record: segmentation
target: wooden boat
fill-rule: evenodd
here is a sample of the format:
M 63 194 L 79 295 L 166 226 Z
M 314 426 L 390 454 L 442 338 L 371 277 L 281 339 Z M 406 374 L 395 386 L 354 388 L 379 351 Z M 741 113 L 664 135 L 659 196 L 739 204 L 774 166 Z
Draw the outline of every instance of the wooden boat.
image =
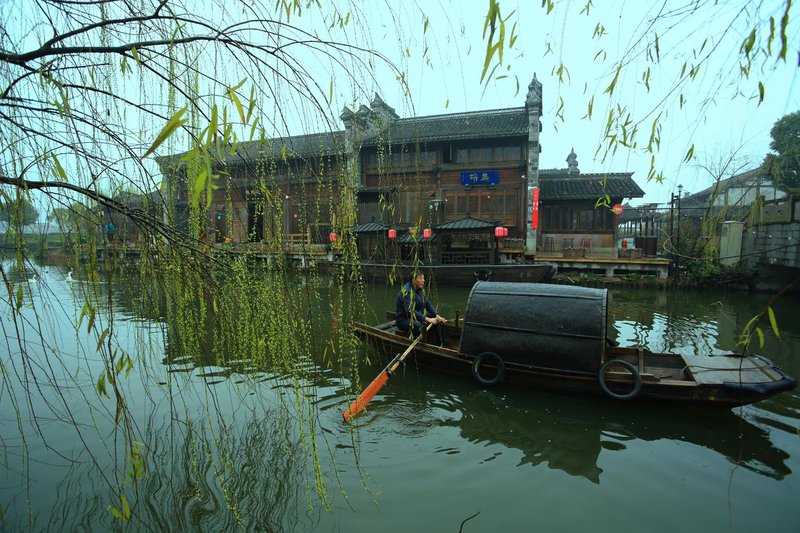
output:
M 569 393 L 603 394 L 619 400 L 650 399 L 730 406 L 749 404 L 795 388 L 798 382 L 764 357 L 732 354 L 700 356 L 653 352 L 643 347 L 613 347 L 606 335 L 607 307 L 607 290 L 559 285 L 478 281 L 471 290 L 463 323 L 458 318 L 448 325 L 448 345 L 440 346 L 425 342 L 419 343 L 409 364 L 473 378 L 482 386 L 491 386 L 499 383 Z M 409 346 L 413 339 L 398 334 L 393 319 L 377 326 L 355 323 L 355 334 L 367 342 L 380 354 L 389 359 Z

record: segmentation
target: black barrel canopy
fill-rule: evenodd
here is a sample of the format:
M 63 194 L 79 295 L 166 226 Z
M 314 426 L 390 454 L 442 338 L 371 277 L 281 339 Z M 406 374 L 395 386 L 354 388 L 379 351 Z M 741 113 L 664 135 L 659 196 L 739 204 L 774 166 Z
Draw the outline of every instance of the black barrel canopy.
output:
M 607 305 L 607 290 L 572 286 L 528 283 L 478 281 L 473 287 L 468 300 L 460 349 L 460 355 L 473 358 L 484 352 L 495 352 L 507 362 L 527 366 L 582 372 L 596 373 L 599 369 L 606 339 Z

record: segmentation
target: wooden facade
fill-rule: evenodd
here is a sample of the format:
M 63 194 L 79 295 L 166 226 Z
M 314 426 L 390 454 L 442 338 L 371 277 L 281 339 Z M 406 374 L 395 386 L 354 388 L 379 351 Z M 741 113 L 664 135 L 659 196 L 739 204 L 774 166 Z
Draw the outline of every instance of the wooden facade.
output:
M 538 165 L 542 86 L 534 77 L 523 107 L 402 119 L 378 96 L 355 112 L 345 107 L 341 117 L 345 130 L 244 144 L 222 167 L 206 213 L 207 225 L 199 234 L 211 242 L 285 244 L 298 239 L 309 244 L 326 245 L 330 231 L 357 238 L 361 258 L 376 261 L 408 258 L 417 240 L 389 242 L 385 230 L 395 228 L 403 235 L 410 228 L 431 228 L 435 236 L 419 252 L 438 261 L 497 261 L 502 248 L 503 260 L 530 260 L 540 252 L 584 244 L 594 251 L 614 250 L 616 221 L 608 206 L 594 207 L 598 198 L 607 194 L 613 203 L 644 195 L 628 173 L 580 175 L 574 153 L 567 158 L 569 169 L 539 171 Z M 160 161 L 165 173 L 179 176 L 175 197 L 179 223 L 188 219 L 189 197 L 185 167 L 170 171 L 169 163 L 179 159 L 166 157 Z M 535 187 L 540 191 L 539 229 L 531 228 L 532 194 Z M 492 230 L 496 225 L 508 228 L 508 237 L 498 244 Z M 466 226 L 450 231 L 448 224 L 466 220 Z

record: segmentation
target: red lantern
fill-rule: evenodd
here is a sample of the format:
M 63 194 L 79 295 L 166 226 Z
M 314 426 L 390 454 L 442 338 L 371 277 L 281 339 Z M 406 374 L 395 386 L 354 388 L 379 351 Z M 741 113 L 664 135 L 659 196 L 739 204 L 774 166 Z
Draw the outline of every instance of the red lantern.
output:
M 426 239 L 430 239 L 432 235 L 432 230 L 429 228 L 425 228 L 423 231 L 423 238 Z
M 503 230 L 504 228 L 500 226 L 499 226 L 495 228 L 494 233 L 495 237 L 497 238 L 501 238 L 505 235 L 503 235 Z
M 388 230 L 388 237 L 390 240 L 394 240 L 397 236 L 397 232 L 396 229 L 392 228 Z
M 504 238 L 508 237 L 508 229 L 507 227 L 503 227 L 503 236 Z
M 408 231 L 408 234 L 414 236 L 416 235 L 416 228 L 414 227 L 410 227 Z
M 617 215 L 621 215 L 622 214 L 624 210 L 624 206 L 623 205 L 618 203 L 613 206 L 611 210 L 612 210 L 613 214 Z
M 333 243 L 337 240 L 338 236 L 335 232 L 331 232 L 329 235 L 329 239 L 331 243 Z

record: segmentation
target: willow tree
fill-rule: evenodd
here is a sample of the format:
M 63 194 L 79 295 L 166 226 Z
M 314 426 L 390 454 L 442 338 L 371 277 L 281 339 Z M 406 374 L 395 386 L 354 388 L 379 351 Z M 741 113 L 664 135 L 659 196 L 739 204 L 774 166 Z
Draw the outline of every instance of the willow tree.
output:
M 594 158 L 600 163 L 643 156 L 649 161 L 646 180 L 676 187 L 683 168 L 711 158 L 720 148 L 698 140 L 696 134 L 705 125 L 706 115 L 719 103 L 734 101 L 742 108 L 741 117 L 724 117 L 746 132 L 750 126 L 745 117 L 768 101 L 788 102 L 793 95 L 772 75 L 788 71 L 794 78 L 799 65 L 797 5 L 790 0 L 760 2 L 699 0 L 682 3 L 666 1 L 640 5 L 639 18 L 631 16 L 627 2 L 610 7 L 597 5 L 591 0 L 576 3 L 541 0 L 541 12 L 552 19 L 554 29 L 542 40 L 541 57 L 553 59 L 551 78 L 558 83 L 559 93 L 550 110 L 558 125 L 577 115 L 598 137 Z M 485 73 L 505 75 L 501 67 L 528 51 L 520 49 L 519 27 L 496 0 L 490 0 L 487 18 L 487 58 L 494 57 L 495 63 L 486 62 Z M 779 332 L 769 303 L 742 331 L 742 344 L 747 347 L 754 333 L 763 341 L 762 323 L 769 319 L 772 331 Z M 577 101 L 563 98 L 560 90 L 569 86 L 582 88 L 582 96 Z M 575 47 L 576 31 L 591 33 L 591 46 Z M 600 197 L 596 205 L 610 207 L 608 197 Z M 684 132 L 678 143 L 675 132 Z
M 244 141 L 272 139 L 303 130 L 337 129 L 338 111 L 331 106 L 335 96 L 354 102 L 371 94 L 377 70 L 386 69 L 402 84 L 404 74 L 371 48 L 362 12 L 298 1 L 261 2 L 113 1 L 93 3 L 34 0 L 0 8 L 0 192 L 4 206 L 21 209 L 32 202 L 46 206 L 75 231 L 68 273 L 86 281 L 73 291 L 79 307 L 74 311 L 46 302 L 47 278 L 19 238 L 13 258 L 0 264 L 6 357 L 2 358 L 2 403 L 14 407 L 22 450 L 9 455 L 4 433 L 3 458 L 9 472 L 30 468 L 29 448 L 35 440 L 65 457 L 43 420 L 71 427 L 66 441 L 79 443 L 67 462 L 95 466 L 91 476 L 109 489 L 103 505 L 107 517 L 145 524 L 151 519 L 142 483 L 155 464 L 175 455 L 175 439 L 148 441 L 150 418 L 133 415 L 131 405 L 167 403 L 176 424 L 182 466 L 202 479 L 209 468 L 226 503 L 226 518 L 213 523 L 220 527 L 264 528 L 281 502 L 273 500 L 260 518 L 243 516 L 242 506 L 264 510 L 261 494 L 241 494 L 240 443 L 285 459 L 288 470 L 298 463 L 325 506 L 326 483 L 320 469 L 313 355 L 328 351 L 313 333 L 319 326 L 311 309 L 320 307 L 318 278 L 288 283 L 290 272 L 279 258 L 260 268 L 216 252 L 203 239 L 202 222 L 212 191 L 227 185 L 226 164 Z M 241 386 L 233 388 L 250 418 L 240 425 L 266 424 L 270 427 L 237 439 L 237 427 L 219 406 L 221 399 L 210 391 L 200 417 L 182 405 L 180 372 L 200 368 L 205 380 L 239 374 Z M 182 226 L 175 218 L 173 189 L 155 158 L 177 153 L 191 192 L 190 223 Z M 113 239 L 102 246 L 110 217 L 136 226 L 143 253 L 134 267 L 122 271 Z M 246 402 L 256 380 L 277 374 L 294 392 L 276 408 Z M 115 309 L 125 300 L 141 314 L 163 320 L 163 328 L 138 328 L 135 340 L 122 338 Z M 355 214 L 354 171 L 341 166 L 339 195 L 326 206 L 346 221 Z M 360 288 L 339 279 L 331 290 L 339 317 L 350 319 L 361 311 Z M 31 508 L 31 486 L 26 481 L 20 491 L 30 503 L 2 513 L 11 523 L 41 526 L 41 520 Z M 329 352 L 349 356 L 352 343 L 346 328 L 340 328 Z M 75 338 L 77 353 L 65 352 L 51 329 Z M 137 288 L 132 294 L 116 281 L 122 275 Z M 318 30 L 303 29 L 305 16 L 314 16 Z M 344 258 L 354 258 L 354 242 L 345 244 Z M 143 202 L 133 202 L 119 191 L 138 193 Z M 89 445 L 94 433 L 110 445 Z M 146 385 L 142 391 L 130 380 L 139 375 Z M 342 372 L 358 366 L 341 358 Z M 28 507 L 27 523 L 19 509 Z

